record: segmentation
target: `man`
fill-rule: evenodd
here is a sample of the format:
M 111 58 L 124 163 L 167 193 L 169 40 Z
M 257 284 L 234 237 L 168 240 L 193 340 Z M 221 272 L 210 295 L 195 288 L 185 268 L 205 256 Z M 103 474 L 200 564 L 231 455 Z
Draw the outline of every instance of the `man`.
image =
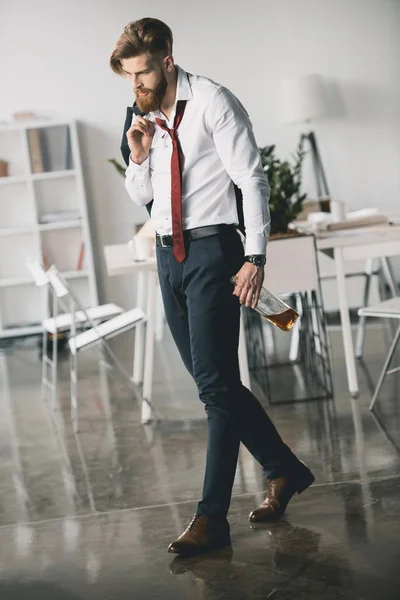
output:
M 249 517 L 251 521 L 275 519 L 283 514 L 292 496 L 305 490 L 314 480 L 312 473 L 286 446 L 259 402 L 240 380 L 238 357 L 240 305 L 256 307 L 263 281 L 269 221 L 268 199 L 270 189 L 261 165 L 259 153 L 248 115 L 236 97 L 224 87 L 204 77 L 190 75 L 174 64 L 172 53 L 173 36 L 169 27 L 158 19 L 145 18 L 128 24 L 121 35 L 110 58 L 110 65 L 114 72 L 129 79 L 135 92 L 137 106 L 146 116 L 137 115 L 127 133 L 130 154 L 126 177 L 126 189 L 135 204 L 151 206 L 151 216 L 157 232 L 157 265 L 167 321 L 184 363 L 195 381 L 208 418 L 208 442 L 203 492 L 196 513 L 184 533 L 167 548 L 171 553 L 186 554 L 220 548 L 230 544 L 230 533 L 227 519 L 240 442 L 244 444 L 261 465 L 269 481 L 267 498 Z M 238 214 L 233 183 L 241 189 L 246 233 L 245 251 L 237 230 Z M 237 285 L 233 286 L 230 280 L 236 274 Z

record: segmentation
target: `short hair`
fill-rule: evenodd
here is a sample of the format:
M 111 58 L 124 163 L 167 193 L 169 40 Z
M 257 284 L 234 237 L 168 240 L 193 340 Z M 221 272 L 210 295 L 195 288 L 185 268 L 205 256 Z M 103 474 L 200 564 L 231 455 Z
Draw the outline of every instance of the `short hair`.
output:
M 165 56 L 172 55 L 173 37 L 171 29 L 163 22 L 154 18 L 142 18 L 142 19 L 130 22 L 126 25 L 115 46 L 110 58 L 110 67 L 117 75 L 124 75 L 121 60 L 134 57 L 148 52 L 153 55 L 158 54 Z

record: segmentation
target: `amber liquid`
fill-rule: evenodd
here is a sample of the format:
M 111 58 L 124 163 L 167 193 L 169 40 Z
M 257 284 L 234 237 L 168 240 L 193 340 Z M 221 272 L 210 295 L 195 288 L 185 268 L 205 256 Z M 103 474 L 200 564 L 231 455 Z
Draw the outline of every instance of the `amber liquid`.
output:
M 279 328 L 285 331 L 290 331 L 298 318 L 299 314 L 292 308 L 288 308 L 287 310 L 281 313 L 277 314 L 270 315 L 266 316 L 264 313 L 263 317 Z

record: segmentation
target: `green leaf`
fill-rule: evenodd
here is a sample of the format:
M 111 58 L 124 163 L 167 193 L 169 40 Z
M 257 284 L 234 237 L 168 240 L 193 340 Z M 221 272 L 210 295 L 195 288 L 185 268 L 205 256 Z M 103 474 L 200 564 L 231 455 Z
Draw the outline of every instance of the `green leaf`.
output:
M 286 233 L 289 224 L 300 214 L 306 194 L 300 194 L 301 184 L 301 170 L 303 161 L 306 155 L 299 144 L 297 148 L 292 152 L 290 161 L 286 160 L 282 161 L 275 156 L 275 145 L 259 148 L 260 152 L 262 167 L 267 176 L 271 189 L 271 194 L 269 204 L 271 216 L 271 233 Z
M 126 168 L 125 168 L 115 159 L 108 159 L 108 162 L 112 164 L 113 164 L 117 171 L 120 175 L 125 176 L 125 174 Z

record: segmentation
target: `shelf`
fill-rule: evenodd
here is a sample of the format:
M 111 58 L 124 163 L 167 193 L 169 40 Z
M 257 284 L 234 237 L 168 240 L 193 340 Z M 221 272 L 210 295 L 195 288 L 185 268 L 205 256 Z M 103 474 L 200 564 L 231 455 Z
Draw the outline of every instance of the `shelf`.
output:
M 30 283 L 34 284 L 32 277 L 28 275 L 21 277 L 0 279 L 0 287 L 8 287 L 22 285 L 30 284 Z M 85 278 L 89 276 L 88 270 L 74 270 L 72 271 L 66 271 L 59 273 L 66 279 L 81 279 Z
M 0 329 L 0 339 L 9 338 L 19 337 L 23 337 L 31 335 L 37 335 L 42 333 L 43 329 L 41 325 L 33 325 L 31 326 L 25 326 L 10 328 Z
M 55 179 L 59 178 L 75 176 L 77 171 L 74 169 L 66 169 L 59 171 L 51 171 L 40 173 L 36 173 L 31 176 L 33 181 L 37 181 L 51 179 Z
M 22 175 L 18 176 L 12 176 L 0 177 L 0 185 L 6 185 L 16 183 L 24 183 L 28 181 L 28 177 L 25 175 Z
M 60 229 L 64 229 L 81 227 L 83 224 L 82 218 L 81 220 L 65 221 L 55 222 L 51 223 L 41 224 L 37 227 L 41 231 L 50 231 Z
M 83 223 L 81 219 L 80 220 L 66 221 L 54 222 L 54 223 L 35 225 L 37 224 L 16 227 L 12 227 L 4 228 L 0 229 L 0 236 L 16 235 L 28 233 L 32 233 L 38 230 L 41 231 L 50 231 L 62 229 L 76 228 L 81 227 Z
M 8 185 L 18 183 L 24 183 L 30 180 L 37 181 L 52 179 L 58 179 L 60 178 L 76 176 L 76 169 L 66 169 L 59 171 L 51 171 L 26 175 L 12 176 L 0 177 L 0 185 Z
M 9 161 L 9 176 L 0 178 L 0 338 L 32 334 L 40 331 L 41 305 L 41 288 L 36 285 L 26 265 L 27 257 L 57 265 L 62 277 L 85 306 L 94 306 L 98 303 L 89 224 L 86 209 L 87 200 L 81 178 L 82 174 L 76 121 L 62 118 L 54 120 L 43 117 L 0 123 L 0 158 Z M 49 220 L 53 215 L 55 222 Z M 82 264 L 83 270 L 77 270 Z
M 27 276 L 12 278 L 8 278 L 0 279 L 0 287 L 8 287 L 22 285 L 30 284 L 30 283 L 34 284 L 34 282 L 32 278 L 32 276 L 27 275 Z
M 66 279 L 76 279 L 88 277 L 89 274 L 87 270 L 77 270 L 73 271 L 66 271 L 59 273 Z
M 29 129 L 36 129 L 69 125 L 70 125 L 70 120 L 53 120 L 50 118 L 48 119 L 38 118 L 36 119 L 29 119 L 17 121 L 13 121 L 6 123 L 0 124 L 0 132 L 18 132 L 22 130 Z
M 33 224 L 35 225 L 29 225 L 16 227 L 12 227 L 4 228 L 0 229 L 0 236 L 16 235 L 35 232 L 37 228 L 37 225 Z

